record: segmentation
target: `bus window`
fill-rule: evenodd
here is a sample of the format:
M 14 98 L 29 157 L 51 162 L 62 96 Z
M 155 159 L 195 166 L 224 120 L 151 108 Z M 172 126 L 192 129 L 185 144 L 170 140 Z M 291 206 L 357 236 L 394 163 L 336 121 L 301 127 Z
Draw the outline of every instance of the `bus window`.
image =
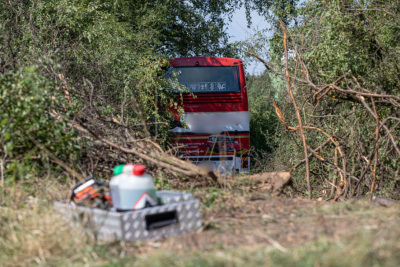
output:
M 210 66 L 206 67 L 175 67 L 168 70 L 171 71 L 178 72 L 178 81 L 187 88 L 187 91 L 194 93 L 223 93 L 240 92 L 240 87 L 239 74 L 238 66 Z

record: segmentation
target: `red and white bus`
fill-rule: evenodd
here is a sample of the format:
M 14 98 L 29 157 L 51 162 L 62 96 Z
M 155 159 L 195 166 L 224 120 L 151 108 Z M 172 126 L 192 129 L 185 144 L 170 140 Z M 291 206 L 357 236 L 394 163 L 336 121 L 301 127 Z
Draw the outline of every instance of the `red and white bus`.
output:
M 250 118 L 248 110 L 248 101 L 244 70 L 242 61 L 238 59 L 211 57 L 191 57 L 189 58 L 176 58 L 169 61 L 172 70 L 178 74 L 178 81 L 187 88 L 183 95 L 183 104 L 180 100 L 178 105 L 184 108 L 184 115 L 179 117 L 174 109 L 169 107 L 175 118 L 179 121 L 171 132 L 170 145 L 178 150 L 180 157 L 191 161 L 195 164 L 201 164 L 207 161 L 212 162 L 214 169 L 219 169 L 222 173 L 233 171 L 248 171 L 250 167 L 249 149 L 250 143 L 249 136 L 250 130 L 249 126 Z M 185 121 L 186 128 L 179 123 Z

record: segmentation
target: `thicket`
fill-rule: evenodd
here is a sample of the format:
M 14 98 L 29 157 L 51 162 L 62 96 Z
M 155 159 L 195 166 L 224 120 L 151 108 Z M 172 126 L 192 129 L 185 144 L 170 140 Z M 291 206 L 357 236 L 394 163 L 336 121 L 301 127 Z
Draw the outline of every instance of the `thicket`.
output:
M 272 38 L 263 32 L 257 33 L 250 42 L 245 43 L 242 48 L 248 56 L 263 62 L 269 75 L 280 82 L 275 88 L 279 96 L 274 105 L 276 113 L 280 120 L 280 136 L 275 141 L 278 145 L 272 156 L 272 162 L 267 168 L 271 170 L 290 170 L 295 177 L 293 194 L 299 193 L 313 197 L 317 196 L 335 200 L 346 199 L 362 195 L 378 194 L 398 199 L 399 197 L 400 119 L 399 114 L 400 100 L 399 81 L 399 32 L 400 18 L 398 1 L 336 1 L 307 1 L 296 12 L 295 22 L 287 24 L 279 20 L 271 22 L 273 34 Z
M 129 121 L 135 123 L 142 121 L 131 109 L 121 110 L 121 101 L 140 103 L 137 108 L 147 117 L 153 116 L 161 120 L 163 112 L 154 112 L 154 97 L 151 90 L 157 87 L 157 70 L 164 56 L 153 53 L 155 44 L 161 45 L 157 38 L 159 32 L 156 25 L 164 19 L 161 15 L 166 10 L 159 7 L 148 8 L 145 4 L 137 4 L 135 10 L 128 2 L 94 1 L 3 1 L 1 12 L 1 43 L 2 97 L 1 104 L 9 103 L 10 108 L 5 110 L 1 130 L 3 136 L 11 135 L 15 138 L 5 138 L 2 143 L 2 164 L 3 176 L 22 178 L 31 175 L 40 175 L 43 170 L 52 170 L 44 166 L 46 162 L 54 162 L 76 176 L 81 172 L 88 174 L 96 169 L 97 163 L 91 159 L 91 155 L 105 155 L 104 164 L 100 165 L 105 169 L 110 158 L 95 145 L 92 139 L 77 134 L 77 128 L 83 120 L 91 125 L 95 135 L 107 134 L 101 130 L 108 128 L 112 131 L 113 126 L 105 121 L 122 125 Z M 11 167 L 25 161 L 32 168 L 18 168 L 18 173 Z M 162 99 L 168 98 L 166 90 L 159 90 L 158 96 Z M 18 117 L 23 117 L 25 121 L 17 121 Z M 69 144 L 59 144 L 62 139 Z M 33 68 L 37 70 L 34 74 L 30 73 Z M 23 104 L 24 113 L 19 107 Z M 140 92 L 136 89 L 140 83 Z M 33 98 L 37 102 L 29 102 Z
M 228 38 L 225 25 L 225 18 L 231 18 L 234 11 L 244 5 L 247 11 L 257 9 L 260 14 L 267 14 L 269 10 L 277 10 L 287 6 L 292 6 L 295 2 L 231 0 L 227 1 L 201 0 L 118 1 L 100 0 L 48 1 L 0 0 L 0 105 L 4 108 L 0 116 L 0 166 L 2 183 L 18 179 L 28 179 L 33 176 L 56 175 L 61 171 L 79 178 L 88 175 L 109 176 L 114 165 L 122 163 L 142 161 L 172 174 L 196 175 L 205 174 L 195 167 L 183 164 L 165 155 L 165 141 L 170 127 L 168 107 L 174 99 L 169 85 L 179 86 L 176 81 L 163 77 L 161 68 L 169 58 L 188 56 L 219 56 L 238 57 L 238 49 L 227 42 Z
M 187 56 L 210 56 L 247 57 L 261 61 L 266 67 L 266 72 L 259 76 L 248 76 L 254 171 L 288 170 L 295 176 L 292 193 L 337 200 L 375 193 L 399 198 L 399 93 L 399 6 L 397 1 L 307 1 L 295 9 L 296 1 L 202 1 L 198 0 L 128 1 L 8 1 L 2 0 L 0 11 L 0 103 L 2 110 L 0 117 L 0 168 L 2 180 L 28 179 L 32 176 L 55 175 L 61 171 L 80 177 L 91 174 L 106 176 L 117 163 L 144 161 L 174 175 L 208 175 L 196 167 L 181 163 L 167 155 L 165 143 L 170 128 L 168 107 L 174 98 L 169 84 L 180 85 L 163 77 L 161 68 L 169 58 Z M 253 9 L 270 21 L 271 29 L 264 29 L 245 41 L 235 45 L 229 44 L 224 22 L 239 6 L 245 6 L 248 13 Z
M 271 78 L 267 72 L 260 75 L 252 75 L 248 74 L 246 77 L 246 85 L 248 89 L 249 111 L 251 117 L 250 124 L 251 160 L 251 166 L 252 172 L 259 172 L 265 170 L 272 158 L 273 153 L 279 142 L 279 137 L 280 133 L 277 129 L 279 121 L 274 111 L 273 102 L 278 96 L 271 80 Z

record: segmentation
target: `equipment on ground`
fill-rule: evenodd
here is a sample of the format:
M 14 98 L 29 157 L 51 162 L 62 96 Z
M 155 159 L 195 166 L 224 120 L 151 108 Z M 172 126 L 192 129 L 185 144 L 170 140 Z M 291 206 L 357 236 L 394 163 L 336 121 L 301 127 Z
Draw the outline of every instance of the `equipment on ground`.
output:
M 74 186 L 70 201 L 55 202 L 56 212 L 63 214 L 72 225 L 81 224 L 99 240 L 113 240 L 117 239 L 125 241 L 155 240 L 157 239 L 197 232 L 202 226 L 199 200 L 193 198 L 192 194 L 166 190 L 155 192 L 153 178 L 147 173 L 143 165 L 126 164 L 114 167 L 114 176 L 109 184 L 89 177 Z M 111 197 L 108 193 L 111 188 Z
M 108 209 L 112 207 L 112 201 L 109 192 L 109 187 L 107 182 L 96 180 L 93 177 L 89 176 L 83 182 L 79 182 L 73 187 L 71 196 L 71 200 L 74 204 L 79 205 L 86 205 L 93 208 Z

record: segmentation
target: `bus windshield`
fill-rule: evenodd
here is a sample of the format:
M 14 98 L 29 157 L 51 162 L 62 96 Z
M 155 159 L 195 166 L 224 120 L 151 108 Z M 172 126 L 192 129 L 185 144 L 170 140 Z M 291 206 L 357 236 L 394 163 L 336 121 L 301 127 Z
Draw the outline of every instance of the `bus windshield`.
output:
M 240 88 L 239 73 L 238 66 L 210 66 L 206 67 L 174 67 L 168 71 L 173 71 L 178 73 L 178 80 L 181 84 L 185 86 L 187 91 L 193 93 L 217 93 L 236 92 L 240 92 Z

